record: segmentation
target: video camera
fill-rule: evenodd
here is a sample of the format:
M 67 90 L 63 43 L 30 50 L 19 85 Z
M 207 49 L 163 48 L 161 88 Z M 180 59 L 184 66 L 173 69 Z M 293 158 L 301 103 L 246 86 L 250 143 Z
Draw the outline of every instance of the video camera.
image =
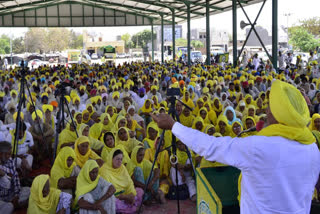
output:
M 59 96 L 63 94 L 64 96 L 66 93 L 66 87 L 72 87 L 72 86 L 71 84 L 66 82 L 63 82 L 59 84 L 56 86 L 56 89 L 54 95 L 55 97 Z

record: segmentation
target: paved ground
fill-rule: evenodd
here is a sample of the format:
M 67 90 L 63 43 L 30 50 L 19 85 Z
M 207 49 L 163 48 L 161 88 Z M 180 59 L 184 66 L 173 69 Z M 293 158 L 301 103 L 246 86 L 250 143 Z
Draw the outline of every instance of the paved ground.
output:
M 143 212 L 143 214 L 177 214 L 177 202 L 175 201 L 169 201 L 168 199 L 167 204 L 161 205 L 162 204 L 158 204 L 152 205 L 148 207 L 145 206 Z M 183 201 L 180 201 L 180 213 L 183 214 L 196 214 L 196 203 L 191 202 L 191 200 L 187 200 Z

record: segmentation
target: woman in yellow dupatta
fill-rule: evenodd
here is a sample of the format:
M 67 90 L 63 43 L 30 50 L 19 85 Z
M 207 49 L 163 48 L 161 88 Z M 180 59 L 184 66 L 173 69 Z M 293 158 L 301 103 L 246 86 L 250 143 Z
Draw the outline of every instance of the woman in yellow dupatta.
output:
M 59 153 L 60 149 L 66 146 L 73 146 L 77 138 L 77 135 L 75 131 L 75 127 L 71 124 L 73 122 L 69 122 L 66 124 L 66 128 L 59 134 L 59 142 L 57 150 L 57 154 Z
M 211 124 L 207 124 L 204 130 L 204 133 L 209 134 L 207 135 L 213 136 L 216 131 L 215 128 L 215 126 Z
M 189 109 L 185 107 L 183 107 L 183 109 L 179 119 L 180 119 L 180 123 L 185 126 L 190 127 L 192 127 L 192 123 L 195 117 L 193 115 Z
M 244 129 L 247 130 L 251 128 L 256 126 L 256 123 L 254 118 L 249 116 L 246 116 L 244 119 Z M 259 132 L 255 131 L 251 131 L 246 133 L 248 136 L 252 136 L 257 134 Z
M 146 134 L 144 128 L 142 128 L 135 119 L 134 120 L 128 112 L 125 116 L 127 124 L 126 125 L 127 128 L 132 132 L 137 133 L 135 134 L 137 139 L 141 141 L 141 140 L 145 138 Z
M 206 107 L 202 107 L 199 112 L 197 116 L 201 117 L 203 120 L 205 125 L 206 124 L 212 124 L 212 123 L 209 119 L 207 109 Z
M 90 148 L 97 154 L 99 155 L 103 146 L 103 142 L 94 138 L 90 136 L 89 131 L 90 131 L 90 127 L 89 126 L 85 124 L 81 124 L 78 130 L 78 133 L 79 137 L 83 136 L 88 137 L 89 141 Z
M 217 117 L 220 115 L 223 110 L 222 107 L 222 105 L 219 99 L 217 97 L 215 98 L 214 98 L 212 103 L 212 107 L 215 112 Z
M 84 166 L 81 170 L 77 179 L 77 184 L 75 200 L 75 205 L 78 204 L 80 213 L 87 213 L 91 211 L 102 213 L 115 213 L 115 198 L 113 195 L 116 191 L 112 184 L 108 182 L 99 175 L 99 167 L 97 163 L 92 160 L 88 160 Z
M 88 110 L 84 110 L 82 113 L 82 123 L 83 123 L 87 124 L 90 120 L 90 112 Z
M 227 117 L 223 115 L 220 115 L 217 120 L 217 124 L 216 131 L 220 133 L 223 136 L 230 136 L 230 126 L 229 126 Z
M 151 121 L 147 127 L 146 133 L 147 135 L 145 139 L 143 141 L 145 149 L 146 148 L 152 148 L 154 146 L 154 142 L 159 135 L 159 129 L 157 124 L 153 121 L 152 122 Z
M 195 108 L 195 106 L 192 99 L 191 100 L 190 95 L 188 91 L 186 91 L 185 90 L 184 95 L 182 99 L 182 102 L 188 106 L 193 109 Z
M 103 139 L 104 145 L 102 149 L 101 156 L 102 160 L 106 162 L 107 160 L 108 155 L 114 148 L 118 148 L 122 150 L 123 152 L 123 164 L 127 164 L 130 160 L 130 158 L 124 146 L 119 144 L 116 144 L 114 136 L 115 135 L 111 132 L 106 132 L 103 137 Z
M 74 168 L 76 165 L 75 161 L 76 157 L 73 149 L 69 147 L 63 147 L 60 152 L 56 158 L 53 166 L 51 169 L 50 176 L 51 174 L 50 181 L 50 186 L 54 188 L 63 190 L 64 189 L 75 189 L 75 184 L 76 178 L 79 172 L 79 170 Z
M 123 103 L 124 108 L 119 112 L 119 115 L 125 116 L 125 114 L 126 114 L 128 109 L 131 104 L 132 103 L 128 100 L 125 100 L 123 101 L 124 105 Z
M 33 180 L 32 185 L 30 191 L 29 203 L 27 213 L 32 214 L 56 214 L 57 212 L 57 208 L 60 198 L 61 191 L 57 189 L 53 188 L 50 188 L 49 175 L 39 175 Z M 70 196 L 69 201 L 71 198 Z
M 204 106 L 207 110 L 208 114 L 208 118 L 211 122 L 211 123 L 215 125 L 217 120 L 217 115 L 216 113 L 212 108 L 209 102 L 210 101 L 206 102 L 205 101 Z
M 247 94 L 244 99 L 245 102 L 247 107 L 250 105 L 254 105 L 255 103 L 253 100 L 252 96 L 249 94 Z
M 86 105 L 86 109 L 89 113 L 90 117 L 90 119 L 93 113 L 94 113 L 94 109 L 93 105 L 89 103 L 89 104 Z
M 151 173 L 151 180 L 150 181 L 148 185 L 147 192 L 145 192 L 144 199 L 146 201 L 150 200 L 152 196 L 155 198 L 163 197 L 161 198 L 164 199 L 164 193 L 159 188 L 159 179 L 160 171 L 156 166 L 152 172 L 151 172 L 152 164 L 149 160 L 145 159 L 145 149 L 141 146 L 136 146 L 133 150 L 131 156 L 131 160 L 127 165 L 128 172 L 132 179 L 136 187 L 144 188 L 150 173 Z
M 151 113 L 153 111 L 151 103 L 151 100 L 150 99 L 146 99 L 144 102 L 143 106 L 140 108 L 138 112 L 140 116 L 145 115 L 149 115 L 149 113 Z
M 132 180 L 125 166 L 122 164 L 123 154 L 122 150 L 118 148 L 113 148 L 108 156 L 108 159 L 102 167 L 99 172 L 102 177 L 107 181 L 113 184 L 116 189 L 117 198 L 116 199 L 117 208 L 116 213 L 133 213 L 137 211 L 137 209 L 142 202 L 143 190 L 140 188 L 135 188 Z
M 100 117 L 100 122 L 94 124 L 90 127 L 89 136 L 95 139 L 99 140 L 103 134 L 104 133 L 108 131 L 110 131 L 114 128 L 114 124 L 112 122 L 110 116 L 106 113 L 102 113 Z
M 259 121 L 259 118 L 256 114 L 256 107 L 253 105 L 249 105 L 247 109 L 247 114 L 244 116 L 249 116 L 254 118 L 256 123 Z
M 316 130 L 316 131 L 320 131 L 320 114 L 316 113 L 312 115 L 311 124 L 310 122 L 309 128 L 311 131 Z
M 80 112 L 76 112 L 74 115 L 74 121 L 76 122 L 77 126 L 77 131 L 82 123 L 82 113 Z
M 77 165 L 81 168 L 83 167 L 87 160 L 91 159 L 96 160 L 100 167 L 104 163 L 102 159 L 93 151 L 91 149 L 89 145 L 90 143 L 89 137 L 82 136 L 78 138 L 75 143 L 75 147 L 74 149 L 76 157 L 76 161 Z
M 193 115 L 197 116 L 200 110 L 203 106 L 204 105 L 204 101 L 203 98 L 199 98 L 196 103 L 196 105 L 193 111 Z
M 125 127 L 121 127 L 116 133 L 117 133 L 116 138 L 116 145 L 122 145 L 125 149 L 125 150 L 128 154 L 132 154 L 131 153 L 134 147 L 141 143 L 134 138 L 130 138 L 130 134 L 129 129 Z
M 156 110 L 158 110 L 160 106 L 159 102 L 158 101 L 158 97 L 155 95 L 151 97 L 151 98 L 153 102 L 153 108 Z
M 118 128 L 125 127 L 127 126 L 127 121 L 125 117 L 121 115 L 119 115 L 114 126 L 113 127 L 112 131 L 115 133 L 120 129 Z
M 169 190 L 169 186 L 170 182 L 169 179 L 170 167 L 169 154 L 167 150 L 163 150 L 164 146 L 164 142 L 163 141 L 161 147 L 160 145 L 160 150 L 156 163 L 157 166 L 160 170 L 160 186 L 159 188 L 165 195 L 168 194 Z M 156 149 L 158 148 L 158 144 L 160 143 L 160 138 L 158 137 L 155 142 L 155 144 L 153 148 L 150 148 L 146 149 L 144 158 L 149 161 L 152 162 L 154 161 Z
M 115 123 L 118 116 L 118 113 L 117 115 L 115 108 L 110 105 L 109 104 L 106 108 L 105 112 L 108 113 L 113 123 Z
M 199 116 L 195 118 L 192 125 L 192 128 L 197 130 L 203 132 L 205 127 L 205 124 L 202 118 L 202 117 Z
M 238 121 L 234 121 L 231 126 L 231 135 L 229 135 L 233 138 L 237 137 L 243 130 L 242 124 Z M 243 137 L 247 136 L 246 133 L 242 133 L 240 137 Z

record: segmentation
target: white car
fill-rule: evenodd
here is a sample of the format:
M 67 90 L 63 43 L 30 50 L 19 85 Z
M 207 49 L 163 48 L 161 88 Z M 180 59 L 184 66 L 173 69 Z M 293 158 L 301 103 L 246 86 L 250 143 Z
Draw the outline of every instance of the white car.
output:
M 192 51 L 191 54 L 191 62 L 194 63 L 202 63 L 203 61 L 203 57 L 201 52 L 199 51 Z
M 126 58 L 126 54 L 124 53 L 120 53 L 115 56 L 118 58 Z
M 29 66 L 32 67 L 36 68 L 40 66 L 42 66 L 48 64 L 48 62 L 37 59 L 34 59 L 29 62 Z
M 98 55 L 95 53 L 94 52 L 91 56 L 91 59 L 98 59 Z

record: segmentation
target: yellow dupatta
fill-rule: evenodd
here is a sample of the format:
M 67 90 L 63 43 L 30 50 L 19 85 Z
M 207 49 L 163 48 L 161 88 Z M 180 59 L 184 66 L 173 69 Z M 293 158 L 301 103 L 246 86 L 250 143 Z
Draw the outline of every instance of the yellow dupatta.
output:
M 144 158 L 139 164 L 137 161 L 137 154 L 140 149 L 145 149 L 141 146 L 136 146 L 133 150 L 131 156 L 131 161 L 126 165 L 127 169 L 130 176 L 132 176 L 136 167 L 140 167 L 142 169 L 145 181 L 147 179 L 151 171 L 152 165 L 152 163 L 148 160 Z
M 74 166 L 76 166 L 75 160 L 76 162 L 76 157 L 74 151 L 71 147 L 63 147 L 55 160 L 55 161 L 50 173 L 51 177 L 50 178 L 50 183 L 51 187 L 56 188 L 58 188 L 58 182 L 60 178 L 69 178 L 73 170 Z M 72 165 L 69 168 L 67 165 L 67 159 L 70 157 L 72 157 L 74 161 Z
M 82 114 L 82 123 L 88 123 L 90 120 L 90 116 L 91 116 L 89 111 L 87 109 L 83 111 Z M 83 117 L 87 112 L 89 115 L 88 120 L 84 120 L 83 118 L 85 117 Z
M 71 124 L 69 122 L 66 124 L 66 128 L 59 134 L 59 142 L 57 150 L 57 154 L 58 154 L 62 145 L 66 143 L 75 142 L 77 138 L 77 135 L 75 131 L 71 131 L 70 128 Z
M 125 166 L 122 164 L 120 168 L 115 169 L 112 164 L 113 156 L 114 152 L 122 149 L 116 148 L 115 148 L 111 150 L 111 151 L 108 155 L 107 160 L 104 164 L 100 169 L 99 172 L 102 177 L 109 182 L 113 184 L 113 185 L 116 189 L 116 192 L 125 191 L 124 194 L 132 194 L 136 195 L 136 191 L 132 180 Z
M 45 175 L 43 174 L 38 176 L 33 180 L 32 185 L 30 191 L 29 203 L 27 213 L 34 214 L 55 214 L 56 212 L 57 206 L 59 202 L 60 196 L 61 191 L 57 189 L 53 188 L 50 188 L 49 196 L 43 197 L 43 193 L 42 192 L 44 187 L 46 183 L 49 179 L 49 175 Z
M 151 140 L 149 134 L 149 129 L 152 128 L 158 132 L 157 138 L 159 135 L 159 129 L 157 124 L 153 121 L 152 121 L 148 124 L 147 128 L 146 133 L 147 131 L 146 136 L 146 137 L 143 141 L 143 142 L 147 141 L 150 148 L 153 148 L 154 146 L 154 140 Z
M 189 93 L 190 92 L 186 91 L 185 90 L 184 95 L 181 101 L 188 106 L 193 109 L 195 108 L 195 106 L 192 99 L 191 100 L 190 95 L 189 95 L 188 100 L 186 100 L 186 96 L 187 92 L 189 94 Z
M 125 127 L 122 127 L 117 131 L 116 136 L 116 140 L 115 142 L 117 146 L 119 146 L 117 145 L 123 146 L 123 147 L 128 154 L 130 154 L 131 153 L 133 148 L 137 145 L 137 142 L 135 140 L 130 138 L 129 129 Z M 123 129 L 127 132 L 128 139 L 126 141 L 120 140 L 119 136 L 119 132 L 122 128 Z
M 151 113 L 153 111 L 151 103 L 151 100 L 150 99 L 146 99 L 144 102 L 143 106 L 140 108 L 140 111 L 143 113 Z M 149 101 L 150 103 L 150 104 L 149 108 L 146 108 L 146 102 Z
M 227 120 L 226 116 L 222 115 L 220 115 L 217 120 L 217 122 L 216 131 L 220 133 L 221 135 L 226 136 L 230 136 L 230 125 L 228 123 L 228 118 Z M 225 129 L 225 133 L 223 134 L 220 132 L 220 128 L 219 123 L 221 122 L 225 123 L 226 127 Z
M 198 113 L 200 110 L 199 105 L 198 107 L 198 102 L 202 102 L 204 105 L 204 101 L 203 98 L 199 98 L 196 103 L 196 105 L 192 113 L 195 115 L 198 115 Z
M 200 116 L 199 116 L 195 118 L 192 125 L 192 129 L 196 129 L 196 124 L 199 122 L 201 122 L 203 126 L 201 132 L 203 132 L 205 128 L 205 124 L 203 120 Z
M 89 138 L 85 136 L 82 136 L 78 138 L 75 143 L 74 149 L 76 157 L 76 162 L 79 167 L 82 168 L 86 162 L 87 161 L 88 161 L 90 157 L 90 159 L 94 159 L 95 160 L 100 159 L 100 158 L 95 152 L 91 150 L 90 146 L 90 142 Z M 82 144 L 82 143 L 86 143 L 87 142 L 89 143 L 89 147 L 87 153 L 85 155 L 81 155 L 78 149 L 78 146 Z
M 221 113 L 222 111 L 222 105 L 219 99 L 217 97 L 213 99 L 211 107 L 212 107 L 216 114 L 217 115 Z M 214 103 L 215 103 L 216 99 L 218 102 L 218 106 L 220 107 L 216 107 Z
M 160 171 L 160 177 L 164 176 L 168 177 L 169 176 L 170 166 L 169 155 L 167 150 L 162 150 L 158 155 L 157 161 L 156 162 Z M 149 162 L 153 162 L 155 157 L 155 154 L 157 146 L 157 139 L 153 148 L 150 148 L 146 149 L 145 154 L 145 159 L 151 161 Z
M 202 107 L 199 111 L 197 116 L 201 117 L 203 120 L 205 125 L 206 124 L 211 124 L 211 122 L 209 118 L 207 108 L 206 107 Z M 206 117 L 204 118 L 202 118 L 201 114 L 200 115 L 201 111 L 205 111 L 206 113 Z
M 315 126 L 315 121 L 316 119 L 320 119 L 320 114 L 316 113 L 312 115 L 311 124 L 310 122 L 309 128 L 311 131 L 314 130 L 318 131 Z
M 183 112 L 182 112 L 179 119 L 180 119 L 180 123 L 185 126 L 190 127 L 192 127 L 192 123 L 195 117 L 192 115 L 192 112 L 190 112 L 189 116 L 185 116 Z M 187 107 L 182 107 L 185 108 Z
M 84 165 L 79 174 L 77 178 L 76 190 L 75 203 L 76 204 L 80 196 L 92 191 L 94 189 L 95 189 L 98 184 L 100 176 L 99 174 L 96 179 L 93 182 L 91 179 L 89 174 L 93 169 L 98 168 L 99 170 L 99 167 L 95 160 L 88 160 Z

